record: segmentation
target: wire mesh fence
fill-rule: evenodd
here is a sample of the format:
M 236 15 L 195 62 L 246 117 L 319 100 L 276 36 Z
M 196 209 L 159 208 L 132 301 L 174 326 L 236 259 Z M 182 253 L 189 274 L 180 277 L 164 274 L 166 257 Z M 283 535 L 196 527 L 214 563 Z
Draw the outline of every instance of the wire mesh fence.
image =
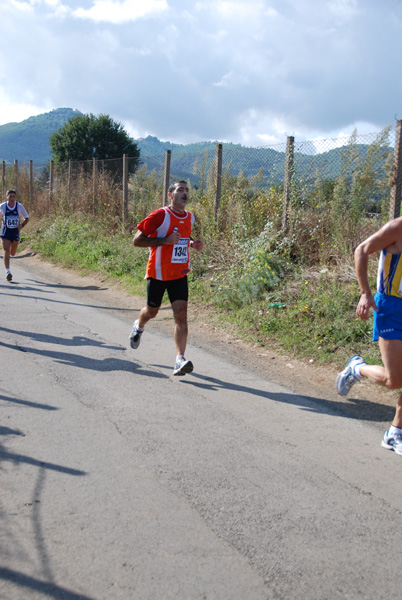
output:
M 319 207 L 341 193 L 345 199 L 358 196 L 364 199 L 364 211 L 377 213 L 388 209 L 395 168 L 395 129 L 388 127 L 379 133 L 345 136 L 334 139 L 293 142 L 291 162 L 288 153 L 288 142 L 256 148 L 227 143 L 220 144 L 214 143 L 196 144 L 171 151 L 168 168 L 165 154 L 141 156 L 140 166 L 135 168 L 136 159 L 128 157 L 104 160 L 70 161 L 59 164 L 34 164 L 30 161 L 10 165 L 3 162 L 2 182 L 3 198 L 7 188 L 17 188 L 20 201 L 31 211 L 43 214 L 60 214 L 78 211 L 95 215 L 102 215 L 135 224 L 150 210 L 166 203 L 166 182 L 179 178 L 189 181 L 192 195 L 197 199 L 206 198 L 214 205 L 215 218 L 222 199 L 232 194 L 242 195 L 245 203 L 258 194 L 271 195 L 273 190 L 291 205 L 306 205 Z M 287 200 L 283 196 L 287 189 Z

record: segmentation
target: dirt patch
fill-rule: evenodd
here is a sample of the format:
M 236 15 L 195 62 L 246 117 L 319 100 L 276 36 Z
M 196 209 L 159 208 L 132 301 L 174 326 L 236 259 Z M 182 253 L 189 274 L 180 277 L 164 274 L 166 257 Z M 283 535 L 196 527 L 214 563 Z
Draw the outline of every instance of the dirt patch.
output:
M 348 398 L 342 398 L 335 391 L 335 379 L 339 369 L 333 366 L 322 366 L 308 360 L 303 361 L 255 344 L 246 342 L 231 334 L 229 325 L 221 326 L 215 324 L 216 318 L 204 308 L 196 304 L 190 294 L 189 311 L 189 342 L 197 345 L 255 372 L 259 373 L 299 394 L 316 399 L 347 417 L 365 421 L 384 427 L 392 420 L 398 396 L 398 392 L 392 392 L 366 381 L 356 384 Z M 120 283 L 100 276 L 83 274 L 45 262 L 39 257 L 28 251 L 22 251 L 16 258 L 27 264 L 32 272 L 56 282 L 61 286 L 69 289 L 72 294 L 85 292 L 92 303 L 105 306 L 119 306 L 121 310 L 120 317 L 129 321 L 128 328 L 144 304 L 144 298 L 128 293 Z M 163 332 L 172 334 L 173 328 L 171 306 L 167 305 L 162 307 L 154 323 Z

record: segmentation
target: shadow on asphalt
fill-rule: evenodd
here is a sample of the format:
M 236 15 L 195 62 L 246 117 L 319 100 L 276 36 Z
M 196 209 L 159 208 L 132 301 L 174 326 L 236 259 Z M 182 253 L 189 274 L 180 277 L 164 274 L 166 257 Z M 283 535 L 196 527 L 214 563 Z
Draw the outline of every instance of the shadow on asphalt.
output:
M 13 584 L 21 589 L 22 594 L 24 589 L 27 594 L 29 590 L 38 592 L 46 596 L 46 598 L 52 598 L 55 600 L 96 600 L 80 593 L 76 593 L 65 588 L 59 586 L 51 582 L 42 581 L 33 577 L 11 569 L 0 567 L 0 581 L 6 581 Z M 24 598 L 23 595 L 19 597 Z
M 354 398 L 350 398 L 339 401 L 300 395 L 295 393 L 277 392 L 273 392 L 236 384 L 216 378 L 210 377 L 195 373 L 191 373 L 188 379 L 181 378 L 180 383 L 211 391 L 219 391 L 220 389 L 231 390 L 257 396 L 272 401 L 295 405 L 306 411 L 321 413 L 369 422 L 391 422 L 394 417 L 395 411 L 394 407 Z M 161 368 L 167 368 L 160 365 L 152 365 Z
M 47 297 L 45 298 L 33 295 L 30 296 L 26 295 L 25 297 L 30 299 L 57 304 L 72 306 L 83 306 L 87 308 L 93 308 L 103 310 L 107 310 L 124 312 L 128 310 L 127 308 L 121 308 L 114 306 L 100 305 L 84 303 L 74 302 L 69 302 L 61 300 L 58 300 Z M 37 288 L 32 288 L 25 286 L 20 286 L 17 282 L 13 281 L 6 284 L 8 286 L 0 284 L 0 289 L 5 288 L 13 284 L 18 287 L 18 291 L 33 291 L 38 292 Z M 15 296 L 9 292 L 4 291 L 0 291 L 0 294 L 5 295 L 10 295 L 13 297 Z M 54 293 L 56 292 L 45 290 L 48 293 Z M 86 288 L 76 288 L 81 290 L 84 289 L 89 289 L 88 287 Z
M 85 356 L 78 354 L 47 350 L 41 350 L 36 348 L 14 344 L 10 344 L 0 341 L 0 345 L 11 350 L 15 350 L 47 357 L 65 365 L 76 367 L 82 369 L 104 372 L 120 371 L 133 372 L 137 374 L 155 378 L 170 379 L 167 375 L 157 371 L 145 368 L 144 365 L 139 364 L 132 361 L 111 357 L 100 359 Z M 122 347 L 112 347 L 122 352 L 127 350 Z M 100 343 L 94 345 L 98 345 L 103 349 L 109 347 Z
M 27 464 L 44 469 L 48 469 L 69 475 L 76 476 L 83 476 L 88 474 L 84 471 L 75 469 L 52 463 L 45 461 L 35 459 L 29 456 L 10 452 L 2 445 L 0 443 L 0 462 L 7 461 L 11 462 L 14 464 Z
M 81 291 L 104 291 L 108 289 L 108 287 L 101 287 L 94 285 L 87 285 L 81 286 L 79 285 L 75 286 L 71 285 L 67 285 L 60 283 L 56 283 L 54 284 L 34 279 L 28 279 L 27 280 L 38 286 L 46 288 L 67 289 L 73 289 Z
M 45 404 L 30 401 L 12 397 L 0 394 L 0 401 L 2 400 L 8 402 L 18 404 L 22 406 L 41 409 L 42 410 L 59 410 L 57 407 Z
M 15 330 L 0 326 L 0 331 L 17 335 L 28 337 L 34 341 L 65 346 L 94 346 L 110 350 L 121 350 L 122 346 L 115 346 L 106 344 L 100 341 L 94 340 L 85 336 L 74 336 L 71 338 L 66 338 L 59 336 L 55 336 L 47 334 L 43 334 L 36 332 L 32 332 L 20 330 Z

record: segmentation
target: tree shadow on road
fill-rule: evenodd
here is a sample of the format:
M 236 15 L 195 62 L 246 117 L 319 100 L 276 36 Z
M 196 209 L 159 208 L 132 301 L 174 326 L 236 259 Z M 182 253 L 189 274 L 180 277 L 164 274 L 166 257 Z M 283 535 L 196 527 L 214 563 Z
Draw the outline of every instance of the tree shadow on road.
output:
M 115 306 L 100 305 L 84 303 L 75 302 L 71 301 L 71 302 L 49 298 L 48 297 L 44 298 L 37 296 L 33 295 L 29 296 L 23 296 L 28 299 L 39 300 L 56 304 L 89 308 L 93 308 L 101 310 L 109 310 L 116 311 L 125 312 L 130 309 L 122 307 L 122 308 Z M 27 290 L 28 291 L 37 291 L 37 288 L 27 288 L 18 286 L 18 292 Z M 9 295 L 12 297 L 16 297 L 10 292 L 0 292 L 0 294 L 5 295 Z M 0 288 L 8 288 L 10 284 L 8 282 L 7 286 L 0 284 Z M 11 282 L 12 284 L 14 283 L 18 285 L 18 282 Z
M 10 452 L 0 443 L 0 464 L 5 461 L 11 462 L 14 464 L 27 464 L 44 469 L 48 469 L 62 473 L 75 476 L 83 476 L 88 474 L 84 471 L 71 468 L 41 460 L 35 459 L 29 456 L 21 454 Z
M 45 509 L 41 500 L 45 488 L 46 474 L 53 471 L 69 476 L 80 477 L 88 475 L 85 471 L 34 458 L 25 454 L 12 452 L 7 449 L 4 444 L 0 444 L 0 463 L 2 470 L 4 462 L 10 462 L 17 470 L 22 464 L 31 466 L 35 468 L 36 480 L 30 500 L 23 505 L 29 512 L 32 525 L 32 540 L 41 566 L 36 569 L 42 574 L 43 580 L 38 579 L 6 567 L 0 567 L 0 582 L 3 582 L 2 589 L 7 581 L 10 589 L 21 589 L 21 599 L 30 596 L 29 590 L 39 592 L 51 598 L 73 600 L 84 599 L 91 600 L 87 597 L 58 586 L 55 582 L 55 578 L 51 565 L 51 559 L 46 542 L 47 538 L 43 528 L 41 512 Z M 12 522 L 19 513 L 12 510 L 10 514 L 2 506 L 3 534 L 7 537 L 6 545 L 14 550 L 7 555 L 11 558 L 13 554 L 19 554 L 26 541 L 20 542 L 17 527 L 15 535 L 13 526 L 6 526 L 5 522 L 7 515 Z M 0 435 L 19 435 L 24 436 L 23 432 L 2 426 L 0 430 Z M 35 564 L 35 556 L 32 556 L 31 564 Z M 22 506 L 22 498 L 17 504 Z M 11 479 L 14 472 L 9 471 Z
M 54 284 L 34 279 L 28 279 L 26 280 L 31 282 L 35 285 L 47 288 L 68 289 L 72 289 L 82 291 L 106 291 L 109 287 L 100 287 L 96 285 L 68 285 L 60 283 L 54 283 Z
M 44 410 L 59 410 L 58 407 L 53 406 L 30 401 L 17 398 L 0 394 L 0 401 L 3 400 L 8 402 L 17 404 L 28 407 L 36 408 Z
M 0 435 L 11 435 L 24 436 L 25 434 L 19 430 L 8 428 L 10 427 L 0 426 Z
M 30 594 L 29 590 L 41 593 L 48 598 L 52 598 L 55 600 L 96 600 L 80 593 L 76 593 L 63 587 L 51 582 L 42 581 L 36 578 L 8 568 L 0 567 L 0 580 L 8 582 L 20 588 L 22 593 Z M 26 596 L 20 595 L 21 599 Z
M 62 364 L 88 370 L 103 372 L 125 371 L 139 374 L 145 376 L 164 379 L 170 379 L 167 375 L 156 370 L 146 368 L 146 365 L 123 359 L 113 357 L 109 357 L 98 359 L 83 355 L 35 348 L 9 344 L 0 341 L 0 346 L 7 348 L 50 358 L 55 361 Z M 116 347 L 117 351 L 126 352 L 126 349 L 122 347 Z M 108 349 L 107 345 L 101 347 L 104 348 Z
M 95 340 L 85 336 L 73 336 L 72 338 L 68 338 L 35 332 L 31 332 L 27 331 L 10 329 L 5 327 L 0 326 L 0 330 L 12 334 L 28 337 L 34 341 L 37 341 L 42 343 L 57 344 L 64 346 L 94 346 L 104 348 L 110 350 L 122 350 L 121 346 L 108 345 L 101 341 Z

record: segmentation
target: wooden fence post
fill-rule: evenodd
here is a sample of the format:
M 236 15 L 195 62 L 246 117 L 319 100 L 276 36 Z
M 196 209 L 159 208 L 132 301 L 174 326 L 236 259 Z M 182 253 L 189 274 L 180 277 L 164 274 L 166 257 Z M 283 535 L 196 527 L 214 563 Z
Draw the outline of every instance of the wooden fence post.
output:
M 54 161 L 50 159 L 49 170 L 49 212 L 51 208 L 53 203 L 53 199 L 54 181 Z
M 68 163 L 67 186 L 68 204 L 71 204 L 71 193 L 72 173 L 72 163 L 71 159 L 68 159 Z M 74 202 L 73 205 L 74 207 Z
M 390 204 L 389 219 L 391 220 L 400 216 L 401 204 L 402 182 L 402 120 L 398 120 L 397 123 L 395 137 L 394 166 L 394 175 L 392 183 L 390 198 Z
M 167 199 L 168 200 L 167 196 L 168 192 L 170 176 L 171 154 L 171 150 L 166 150 L 165 159 L 164 175 L 163 194 L 163 201 L 162 206 L 166 206 L 168 203 Z
M 34 186 L 33 177 L 33 161 L 29 159 L 29 205 L 32 209 L 33 203 L 33 184 Z
M 123 208 L 122 213 L 123 226 L 125 226 L 128 218 L 128 158 L 126 154 L 123 154 Z
M 14 178 L 15 184 L 14 182 L 15 191 L 18 191 L 18 161 L 16 158 L 14 161 Z
M 92 193 L 93 197 L 92 198 L 92 211 L 94 215 L 95 213 L 96 200 L 97 188 L 97 167 L 96 160 L 97 159 L 93 158 L 92 179 L 93 177 Z
M 288 136 L 287 141 L 285 165 L 284 190 L 283 195 L 282 218 L 282 230 L 286 231 L 288 223 L 288 207 L 290 199 L 291 191 L 291 186 L 293 173 L 294 159 L 294 136 Z
M 216 144 L 216 168 L 215 187 L 214 210 L 214 220 L 216 221 L 221 198 L 221 192 L 222 170 L 222 155 L 223 153 L 222 148 L 222 144 Z

